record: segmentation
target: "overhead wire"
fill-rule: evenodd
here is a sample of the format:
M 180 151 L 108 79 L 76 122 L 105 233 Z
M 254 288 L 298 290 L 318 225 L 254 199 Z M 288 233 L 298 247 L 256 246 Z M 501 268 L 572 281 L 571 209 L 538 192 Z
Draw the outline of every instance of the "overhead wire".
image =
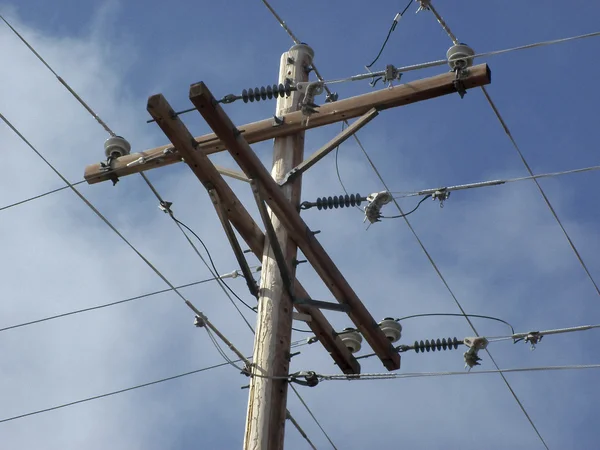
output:
M 508 389 L 539 439 L 546 449 L 549 450 L 549 447 L 523 404 L 506 377 L 503 372 L 500 371 L 500 368 L 495 359 L 488 348 L 485 348 L 485 351 L 494 365 L 507 388 Z M 433 259 L 429 256 L 431 262 L 451 294 L 455 302 L 468 323 L 477 337 L 479 337 L 479 335 L 473 324 L 465 312 L 457 298 L 452 291 L 439 270 L 433 261 Z M 452 33 L 448 33 L 453 43 L 458 42 Z M 396 200 L 393 201 L 397 204 Z
M 309 407 L 292 383 L 288 386 L 290 386 L 294 392 L 309 414 L 315 422 L 322 432 L 333 448 L 334 450 L 338 450 L 337 446 L 336 446 L 332 440 L 319 421 Z
M 64 190 L 69 189 L 69 186 L 64 186 L 59 188 L 48 191 L 29 198 L 18 201 L 17 202 L 0 207 L 0 211 L 6 210 L 38 199 L 42 198 L 51 194 L 59 192 Z M 85 183 L 86 180 L 82 180 L 71 184 L 75 186 Z
M 587 364 L 583 365 L 544 366 L 540 367 L 516 368 L 489 370 L 458 371 L 440 372 L 393 373 L 395 372 L 381 373 L 353 374 L 346 375 L 334 374 L 316 374 L 319 379 L 323 381 L 346 381 L 369 380 L 415 378 L 466 375 L 474 375 L 523 372 L 563 371 L 568 370 L 600 369 L 600 364 Z
M 67 312 L 46 317 L 5 327 L 0 329 L 1 332 L 36 324 L 86 312 L 97 310 L 118 305 L 164 293 L 171 292 L 172 288 L 169 288 L 160 290 L 112 302 Z M 206 279 L 182 285 L 176 286 L 177 289 L 181 289 L 201 284 L 215 280 L 215 277 Z M 223 278 L 227 276 L 231 276 L 231 274 L 224 274 L 219 277 Z
M 407 319 L 423 317 L 438 316 L 447 316 L 464 317 L 464 314 L 452 313 L 425 313 L 421 314 L 417 314 L 406 316 L 399 318 L 395 319 L 395 321 L 400 322 Z M 500 322 L 506 325 L 511 329 L 511 333 L 513 334 L 515 333 L 514 328 L 510 323 L 506 321 L 496 317 L 483 315 L 471 314 L 466 315 L 470 317 L 486 319 Z
M 516 151 L 527 171 L 537 187 L 551 213 L 561 229 L 576 257 L 593 285 L 598 295 L 600 295 L 600 289 L 570 236 L 542 187 L 535 177 L 531 168 L 520 148 L 516 142 L 511 132 L 485 87 L 481 87 L 487 101 Z
M 574 174 L 600 170 L 600 165 L 586 167 L 556 172 L 546 173 L 528 176 L 503 179 L 499 179 L 472 183 L 443 187 L 426 189 L 418 191 L 406 192 L 389 192 L 392 194 L 400 194 L 395 196 L 397 198 L 403 198 L 431 194 L 440 191 L 450 192 L 460 190 L 470 189 L 500 185 L 516 182 L 546 178 L 551 178 L 564 175 Z
M 111 136 L 116 136 L 116 134 L 92 109 L 70 86 L 63 78 L 59 76 L 56 72 L 33 47 L 1 14 L 0 17 L 13 32 L 59 81 L 78 101 Z M 217 277 L 218 272 L 213 264 L 214 274 L 192 242 L 188 239 L 190 243 L 195 249 L 197 254 L 203 261 L 217 282 L 221 287 L 232 302 L 232 303 L 244 320 L 249 328 L 252 329 L 252 327 L 228 294 L 223 287 L 221 283 L 228 287 L 229 286 Z M 162 198 L 147 176 L 141 171 L 140 175 L 149 188 L 158 199 L 161 204 L 164 204 Z M 250 308 L 233 290 L 229 289 L 244 305 Z M 184 236 L 185 232 L 181 229 L 181 224 L 172 216 L 178 225 Z M 205 249 L 208 252 L 204 243 L 200 240 Z M 76 183 L 80 184 L 81 182 Z
M 487 57 L 500 55 L 512 52 L 553 45 L 600 36 L 600 31 L 574 36 L 545 41 L 538 42 L 510 48 L 479 53 L 469 57 L 469 59 L 477 59 Z M 329 80 L 322 80 L 325 84 L 325 86 L 335 84 L 349 82 L 359 81 L 372 78 L 375 76 L 385 75 L 385 71 L 378 71 L 359 74 L 348 77 Z M 399 67 L 397 69 L 397 73 L 402 73 L 430 68 L 447 65 L 449 59 L 442 59 L 438 60 Z
M 39 410 L 2 419 L 0 419 L 0 423 L 3 423 L 27 417 L 60 409 L 95 400 L 108 397 L 115 395 L 150 386 L 184 377 L 191 375 L 226 366 L 229 364 L 225 362 L 203 368 L 168 377 L 122 389 L 70 402 Z
M 93 110 L 70 86 L 63 78 L 56 73 L 53 69 L 45 60 L 21 34 L 0 14 L 0 18 L 12 31 L 28 48 L 58 80 L 74 97 L 111 136 L 117 136 L 108 126 Z
M 384 41 L 376 57 L 370 64 L 365 66 L 367 70 L 371 68 L 379 59 L 383 52 L 389 40 L 391 35 L 395 30 L 400 20 L 412 4 L 413 0 L 409 0 L 408 3 L 402 12 L 397 13 L 390 28 Z
M 442 28 L 450 38 L 455 46 L 456 45 L 460 44 L 457 38 L 444 20 L 434 7 L 430 0 L 425 1 L 421 2 L 421 6 L 418 10 L 427 10 L 431 11 Z
M 405 213 L 402 213 L 398 215 L 392 216 L 381 216 L 382 219 L 391 219 L 402 218 L 407 216 L 413 213 L 420 207 L 423 202 L 432 197 L 432 195 L 428 194 L 421 199 L 413 209 Z
M 1 112 L 0 119 L 41 159 L 92 211 L 145 262 L 148 266 L 173 292 L 179 296 L 188 307 L 196 314 L 196 318 L 204 329 L 206 329 L 210 337 L 213 333 L 218 336 L 220 340 L 243 361 L 249 363 L 248 359 L 228 340 L 208 318 L 208 317 L 196 308 L 162 273 L 159 269 L 155 266 L 126 238 L 118 230 L 82 193 L 69 182 L 67 178 L 46 159 L 24 136 Z M 254 373 L 253 376 L 257 376 L 265 378 L 281 378 L 279 377 L 270 377 Z

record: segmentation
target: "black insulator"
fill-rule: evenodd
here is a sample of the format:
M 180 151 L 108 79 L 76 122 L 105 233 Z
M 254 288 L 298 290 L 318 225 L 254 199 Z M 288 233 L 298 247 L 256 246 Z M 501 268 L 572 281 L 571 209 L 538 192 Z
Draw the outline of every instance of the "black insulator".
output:
M 319 210 L 324 209 L 330 209 L 347 207 L 360 205 L 363 199 L 359 194 L 353 194 L 351 195 L 342 195 L 330 197 L 323 197 L 317 198 L 316 205 Z
M 280 97 L 289 96 L 296 88 L 292 87 L 287 81 L 285 84 L 274 84 L 271 86 L 263 86 L 243 90 L 241 97 L 244 103 L 258 101 Z
M 422 352 L 437 351 L 446 350 L 457 349 L 459 345 L 463 343 L 455 337 L 454 338 L 431 340 L 432 341 L 427 340 L 415 341 L 413 346 L 416 353 Z

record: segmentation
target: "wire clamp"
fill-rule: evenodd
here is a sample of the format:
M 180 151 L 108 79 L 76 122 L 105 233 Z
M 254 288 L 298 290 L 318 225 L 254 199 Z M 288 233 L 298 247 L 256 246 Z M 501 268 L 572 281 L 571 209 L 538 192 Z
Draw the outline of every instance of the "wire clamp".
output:
M 272 127 L 277 127 L 283 125 L 285 121 L 285 119 L 283 116 L 279 117 L 275 115 L 273 117 Z
M 420 5 L 416 13 L 417 13 L 421 12 L 419 11 L 430 10 L 430 0 L 416 0 Z
M 531 332 L 524 338 L 525 342 L 529 342 L 531 345 L 530 349 L 533 351 L 538 343 L 542 341 L 543 335 L 538 332 Z
M 206 325 L 205 320 L 201 317 L 197 315 L 195 316 L 194 325 L 199 328 L 202 327 L 203 327 Z
M 310 387 L 314 387 L 318 385 L 319 381 L 318 375 L 313 371 L 302 371 L 297 373 L 290 375 L 289 381 L 294 382 L 298 384 Z M 304 380 L 300 380 L 299 378 L 304 378 Z
M 369 204 L 365 208 L 365 217 L 364 221 L 368 220 L 372 224 L 376 222 L 380 222 L 381 214 L 381 208 L 392 201 L 392 195 L 387 191 L 381 191 L 383 192 L 373 193 L 366 197 Z
M 251 377 L 252 375 L 252 364 L 250 363 L 246 363 L 244 367 L 241 371 L 240 373 L 246 376 L 247 377 Z
M 440 205 L 440 209 L 444 207 L 444 202 L 449 199 L 451 192 L 452 191 L 448 191 L 446 188 L 442 188 L 437 190 L 432 194 L 432 199 L 435 200 L 433 201 L 438 200 Z
M 395 80 L 400 80 L 402 73 L 398 71 L 398 69 L 393 65 L 387 65 L 383 76 L 383 81 L 384 83 L 388 83 L 391 88 L 392 86 L 392 82 Z
M 171 202 L 165 201 L 161 201 L 158 206 L 158 208 L 162 211 L 167 214 L 173 214 L 171 207 L 173 203 Z
M 475 366 L 480 364 L 481 359 L 478 355 L 479 350 L 483 350 L 486 349 L 489 342 L 485 337 L 468 337 L 463 340 L 464 345 L 470 348 L 468 351 L 464 353 L 465 368 L 468 368 L 469 371 Z
M 304 97 L 302 101 L 301 108 L 304 116 L 309 116 L 313 114 L 318 112 L 319 105 L 315 104 L 314 101 L 316 96 L 322 94 L 324 90 L 324 82 L 318 81 L 312 82 L 300 82 L 296 84 L 297 91 L 304 93 Z

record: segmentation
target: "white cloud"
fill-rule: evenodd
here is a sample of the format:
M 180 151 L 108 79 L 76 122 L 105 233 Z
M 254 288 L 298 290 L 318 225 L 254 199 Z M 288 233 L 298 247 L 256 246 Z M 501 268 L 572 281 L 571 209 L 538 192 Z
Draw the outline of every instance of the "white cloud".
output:
M 410 219 L 467 312 L 498 315 L 522 329 L 581 324 L 598 313 L 590 287 L 535 189 L 523 183 L 454 194 L 443 210 L 428 201 Z M 203 330 L 192 327 L 193 315 L 175 294 L 168 293 L 93 312 L 3 332 L 0 336 L 0 419 L 222 362 Z M 4 281 L 0 287 L 0 327 L 165 288 L 154 273 L 68 190 L 0 213 L 0 233 L 4 238 L 0 266 Z M 450 378 L 377 382 L 329 382 L 300 391 L 340 448 L 371 448 L 387 445 L 434 448 L 444 441 L 447 448 L 481 448 L 482 442 L 493 442 L 485 448 L 534 447 L 537 439 L 496 374 Z M 247 391 L 238 389 L 248 381 L 227 366 L 168 383 L 0 425 L 5 448 L 187 448 L 201 440 L 207 448 L 233 448 L 241 444 Z M 319 237 L 376 319 L 427 312 L 458 311 L 402 220 L 381 222 L 367 230 L 356 210 L 310 211 L 304 215 L 312 228 L 323 230 Z M 0 72 L 0 84 L 6 87 L 1 110 L 54 165 L 73 181 L 80 179 L 85 165 L 103 158 L 104 131 L 6 28 L 0 26 L 0 53 L 13 70 Z M 137 44 L 124 38 L 118 43 L 96 31 L 111 20 L 110 10 L 99 15 L 88 36 L 57 38 L 37 32 L 14 15 L 8 19 L 103 118 L 139 150 L 165 142 L 158 132 L 145 124 L 144 100 L 132 93 L 128 70 L 135 65 L 127 52 Z M 159 212 L 152 195 L 137 176 L 124 179 L 115 187 L 106 184 L 81 187 L 83 191 L 173 283 L 185 283 L 210 276 L 166 215 Z M 221 272 L 229 272 L 237 266 L 203 187 L 183 166 L 149 173 L 166 200 L 173 201 L 175 213 L 205 239 Z M 557 375 L 522 375 L 509 377 L 548 441 L 567 444 L 574 433 L 556 429 L 555 423 L 573 423 L 571 412 L 587 406 L 584 394 L 560 395 L 561 406 L 549 393 L 592 379 L 588 374 L 574 373 Z M 0 137 L 4 150 L 0 206 L 61 185 L 59 179 L 5 127 L 0 127 Z M 568 363 L 593 359 L 597 336 L 592 333 L 570 337 L 547 338 L 533 354 L 524 346 L 500 343 L 490 346 L 501 367 Z M 217 286 L 204 284 L 184 291 L 245 354 L 251 353 L 252 336 Z M 402 342 L 472 334 L 461 317 L 406 320 Z M 378 184 L 351 141 L 339 152 L 342 176 L 350 192 L 371 193 Z M 462 350 L 402 356 L 404 371 L 462 370 Z M 342 193 L 334 173 L 332 156 L 305 176 L 304 199 Z M 330 357 L 315 343 L 293 359 L 293 370 L 309 369 L 335 374 Z M 420 163 L 405 155 L 386 166 L 401 186 L 428 187 L 429 180 L 414 176 L 410 165 Z M 578 223 L 565 212 L 565 225 L 591 258 L 599 246 L 592 223 Z M 289 408 L 319 448 L 327 448 L 326 441 L 292 393 Z M 314 297 L 328 301 L 332 297 L 306 264 L 299 267 L 299 277 Z M 363 132 L 377 162 L 392 146 L 389 136 Z M 552 200 L 560 212 L 579 196 L 576 191 L 553 189 Z M 506 326 L 476 320 L 480 333 L 506 334 Z M 333 131 L 315 130 L 308 139 L 307 154 Z M 288 422 L 287 440 L 291 448 L 304 448 L 300 438 Z M 363 372 L 382 372 L 381 364 L 374 358 L 363 361 Z M 344 315 L 327 313 L 338 328 L 352 325 Z M 246 185 L 236 184 L 236 191 L 251 205 L 251 196 Z M 247 299 L 243 280 L 237 278 L 230 284 Z M 433 147 L 444 142 L 443 137 L 420 138 Z M 399 144 L 416 145 L 414 138 L 408 137 Z M 235 110 L 233 114 L 246 119 L 250 114 Z M 488 357 L 483 355 L 485 368 L 492 368 Z M 151 81 L 165 87 L 173 81 Z M 259 153 L 269 160 L 264 145 Z

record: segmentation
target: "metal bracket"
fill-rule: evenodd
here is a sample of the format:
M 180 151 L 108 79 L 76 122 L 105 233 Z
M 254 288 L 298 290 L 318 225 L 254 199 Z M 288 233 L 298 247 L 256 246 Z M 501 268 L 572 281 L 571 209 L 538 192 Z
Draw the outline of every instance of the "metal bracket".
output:
M 463 98 L 467 92 L 465 85 L 463 80 L 467 78 L 469 74 L 468 69 L 459 66 L 458 65 L 454 71 L 455 73 L 455 80 L 453 81 L 453 85 L 460 97 Z
M 381 215 L 381 208 L 386 204 L 392 201 L 392 195 L 387 191 L 380 192 L 371 194 L 366 198 L 369 203 L 365 208 L 365 221 L 368 220 L 371 224 L 380 221 Z
M 318 105 L 314 103 L 315 96 L 322 94 L 324 90 L 324 83 L 320 81 L 316 81 L 312 82 L 300 82 L 296 84 L 297 91 L 304 93 L 304 97 L 302 103 L 302 108 L 303 115 L 308 116 L 317 112 Z
M 275 115 L 273 117 L 272 127 L 277 127 L 283 125 L 285 121 L 285 119 L 283 116 L 279 117 Z
M 357 132 L 363 127 L 380 114 L 376 108 L 372 108 L 366 113 L 360 117 L 326 144 L 310 156 L 297 166 L 289 171 L 278 184 L 281 186 L 303 173 L 318 162 L 333 150 Z
M 259 184 L 256 180 L 250 180 L 251 187 L 258 207 L 261 218 L 264 224 L 269 244 L 272 248 L 275 259 L 277 263 L 284 286 L 291 300 L 294 301 L 293 284 L 293 278 L 278 240 L 270 217 L 269 216 L 266 205 L 262 197 Z
M 224 229 L 242 272 L 249 290 L 252 295 L 258 299 L 259 295 L 259 288 L 252 274 L 252 272 L 244 256 L 244 253 L 238 241 L 232 226 L 227 216 L 227 213 L 215 189 L 210 189 L 208 192 L 215 207 L 218 216 Z
M 344 312 L 348 313 L 351 309 L 349 305 L 345 304 L 336 303 L 310 299 L 300 298 L 294 298 L 293 304 L 300 304 L 315 307 L 319 309 L 324 309 L 333 311 Z

